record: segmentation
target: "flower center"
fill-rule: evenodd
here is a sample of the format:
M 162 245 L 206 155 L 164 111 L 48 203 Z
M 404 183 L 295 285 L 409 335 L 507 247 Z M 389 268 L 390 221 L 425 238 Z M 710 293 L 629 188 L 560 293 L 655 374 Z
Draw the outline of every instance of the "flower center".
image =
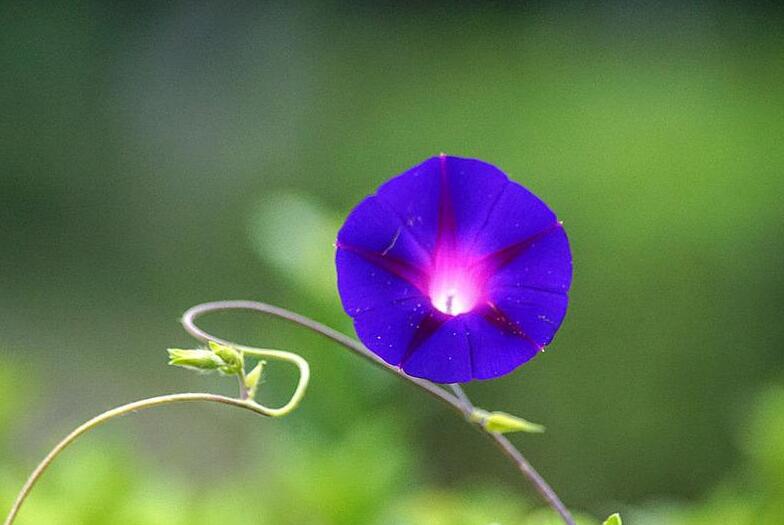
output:
M 471 311 L 480 300 L 482 293 L 481 281 L 475 273 L 464 267 L 449 265 L 445 266 L 439 265 L 430 280 L 428 292 L 432 305 L 442 313 L 454 316 Z

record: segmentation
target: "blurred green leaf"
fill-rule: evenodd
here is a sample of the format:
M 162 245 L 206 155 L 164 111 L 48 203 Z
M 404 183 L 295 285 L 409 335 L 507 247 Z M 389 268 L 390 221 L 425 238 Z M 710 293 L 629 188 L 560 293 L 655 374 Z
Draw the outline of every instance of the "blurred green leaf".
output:
M 751 407 L 750 413 L 747 418 L 747 425 L 743 430 L 741 443 L 746 452 L 757 464 L 760 469 L 772 478 L 771 482 L 781 486 L 784 482 L 784 386 L 773 386 L 766 389 L 758 395 Z
M 336 298 L 334 260 L 334 244 L 340 223 L 338 217 L 329 213 L 308 195 L 292 193 L 271 193 L 258 203 L 251 217 L 250 239 L 253 247 L 262 260 L 271 265 L 285 279 L 294 283 L 309 295 L 318 298 Z

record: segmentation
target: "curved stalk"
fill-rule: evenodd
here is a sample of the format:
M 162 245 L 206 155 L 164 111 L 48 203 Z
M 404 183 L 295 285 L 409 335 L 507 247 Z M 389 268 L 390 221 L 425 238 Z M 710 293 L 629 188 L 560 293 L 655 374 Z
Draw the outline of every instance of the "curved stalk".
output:
M 414 385 L 441 401 L 454 411 L 468 419 L 473 410 L 470 400 L 459 385 L 450 385 L 454 394 L 447 391 L 428 381 L 410 376 L 402 372 L 399 368 L 389 365 L 358 342 L 342 333 L 312 319 L 279 307 L 259 302 L 242 300 L 208 302 L 195 306 L 186 311 L 182 318 L 182 325 L 187 332 L 202 342 L 214 341 L 236 347 L 246 351 L 247 347 L 215 337 L 201 329 L 195 324 L 195 320 L 201 316 L 209 313 L 234 310 L 248 310 L 280 318 L 308 329 L 335 342 Z M 544 500 L 561 518 L 566 525 L 575 525 L 574 518 L 552 488 L 525 458 L 521 452 L 502 434 L 487 431 L 483 426 L 476 426 L 491 440 L 529 481 Z
M 252 347 L 240 345 L 232 345 L 245 354 L 261 358 L 268 358 L 288 362 L 293 364 L 299 369 L 299 380 L 294 392 L 288 402 L 283 406 L 279 408 L 271 408 L 259 406 L 265 409 L 269 417 L 281 417 L 286 415 L 292 411 L 299 405 L 305 394 L 310 378 L 310 370 L 309 363 L 297 354 L 283 351 L 267 349 L 259 349 Z M 241 390 L 241 397 L 246 399 L 247 393 L 243 383 Z
M 286 406 L 279 409 L 269 409 L 251 400 L 242 400 L 220 395 L 205 393 L 182 393 L 178 394 L 164 395 L 133 402 L 111 409 L 91 419 L 78 427 L 57 444 L 37 466 L 26 481 L 19 493 L 8 515 L 4 521 L 4 525 L 12 525 L 22 505 L 38 480 L 60 453 L 85 433 L 115 418 L 135 412 L 169 404 L 200 401 L 218 403 L 248 410 L 262 416 L 275 417 L 284 408 L 292 404 L 293 399 Z
M 396 367 L 390 365 L 364 347 L 361 343 L 336 330 L 314 320 L 291 311 L 272 305 L 255 301 L 237 300 L 229 300 L 206 303 L 194 306 L 184 313 L 181 320 L 184 329 L 197 340 L 205 343 L 213 341 L 247 351 L 252 348 L 216 337 L 198 327 L 195 323 L 196 319 L 206 314 L 222 311 L 243 310 L 258 312 L 280 318 L 302 327 L 306 328 L 337 343 L 370 361 L 375 365 L 387 370 L 405 380 L 413 383 L 431 395 L 444 402 L 462 415 L 462 409 L 457 398 L 428 381 L 407 375 Z

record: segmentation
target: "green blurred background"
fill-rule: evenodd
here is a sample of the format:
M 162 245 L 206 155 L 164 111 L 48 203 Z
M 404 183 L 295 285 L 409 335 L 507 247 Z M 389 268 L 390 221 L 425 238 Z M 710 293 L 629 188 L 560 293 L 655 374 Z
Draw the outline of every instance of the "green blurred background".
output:
M 76 424 L 111 406 L 156 394 L 187 390 L 232 391 L 233 383 L 165 366 L 165 347 L 193 345 L 177 324 L 182 311 L 201 301 L 230 298 L 259 299 L 291 308 L 352 334 L 335 292 L 332 242 L 342 219 L 359 200 L 393 175 L 441 151 L 491 161 L 546 200 L 564 221 L 572 243 L 576 271 L 569 314 L 551 350 L 507 378 L 466 386 L 479 405 L 522 415 L 547 426 L 548 433 L 513 438 L 587 525 L 619 509 L 631 524 L 779 524 L 784 522 L 784 307 L 782 183 L 784 166 L 784 17 L 775 4 L 602 2 L 589 8 L 577 3 L 395 3 L 384 7 L 341 3 L 96 3 L 36 4 L 4 2 L 0 6 L 0 511 L 5 512 L 26 475 L 52 444 Z M 92 434 L 62 456 L 25 506 L 18 524 L 140 524 L 472 525 L 552 523 L 533 491 L 480 435 L 422 394 L 336 346 L 275 321 L 238 314 L 211 317 L 204 326 L 234 340 L 298 351 L 312 362 L 313 384 L 300 411 L 274 422 L 210 406 L 172 407 L 124 419 Z M 284 400 L 295 380 L 287 367 L 271 365 L 262 398 Z

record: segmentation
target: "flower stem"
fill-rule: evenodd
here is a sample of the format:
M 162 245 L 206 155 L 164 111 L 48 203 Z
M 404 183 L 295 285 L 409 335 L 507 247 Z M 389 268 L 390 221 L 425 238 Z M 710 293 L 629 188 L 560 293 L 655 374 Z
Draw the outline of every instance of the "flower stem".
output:
M 269 409 L 251 400 L 244 400 L 208 393 L 181 393 L 154 397 L 126 404 L 107 411 L 91 419 L 78 427 L 57 444 L 37 466 L 26 481 L 19 493 L 8 515 L 4 521 L 4 525 L 12 525 L 23 503 L 38 480 L 60 453 L 81 436 L 91 430 L 115 418 L 139 411 L 170 404 L 200 401 L 218 403 L 248 410 L 262 416 L 278 416 L 282 409 Z
M 515 464 L 518 469 L 532 484 L 540 495 L 562 518 L 564 522 L 570 525 L 574 525 L 574 520 L 570 513 L 552 488 L 533 467 L 516 447 L 503 434 L 484 431 L 484 434 L 488 436 L 503 453 Z M 467 417 L 473 412 L 474 407 L 469 398 L 458 384 L 451 384 L 450 386 L 462 403 Z
M 473 408 L 469 398 L 458 385 L 450 385 L 454 395 L 428 381 L 410 376 L 402 372 L 399 368 L 389 365 L 358 342 L 342 333 L 312 319 L 276 306 L 254 301 L 234 300 L 206 303 L 192 307 L 183 315 L 182 322 L 184 329 L 195 338 L 204 342 L 213 341 L 236 347 L 246 352 L 251 349 L 217 338 L 201 329 L 195 323 L 196 318 L 209 313 L 234 310 L 248 310 L 280 318 L 308 329 L 336 342 L 364 358 L 422 389 L 444 403 L 450 408 L 467 419 Z M 487 431 L 483 426 L 477 426 L 481 431 L 486 434 L 529 481 L 545 501 L 561 518 L 566 525 L 575 525 L 574 518 L 552 488 L 507 438 L 501 434 Z

